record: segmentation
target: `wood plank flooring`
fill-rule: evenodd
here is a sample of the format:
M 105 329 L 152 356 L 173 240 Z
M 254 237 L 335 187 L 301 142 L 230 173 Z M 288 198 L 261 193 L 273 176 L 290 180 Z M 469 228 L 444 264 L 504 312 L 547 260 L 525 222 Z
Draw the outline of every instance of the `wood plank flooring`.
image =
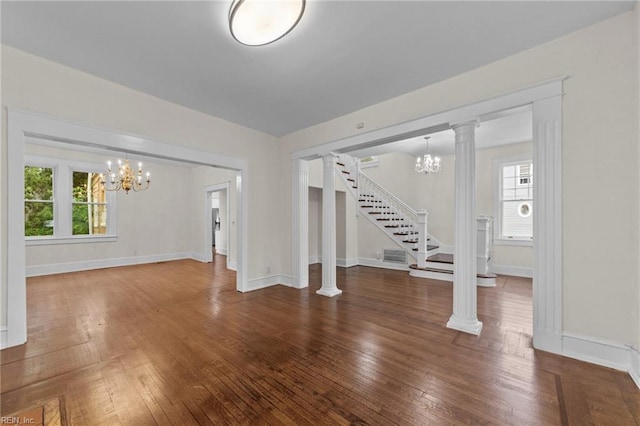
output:
M 17 412 L 63 396 L 69 425 L 298 424 L 302 425 L 369 424 L 385 425 L 496 424 L 533 425 L 640 424 L 640 393 L 627 374 L 538 351 L 531 348 L 531 280 L 499 276 L 497 288 L 478 288 L 478 313 L 485 326 L 479 338 L 444 328 L 452 311 L 451 283 L 413 278 L 405 272 L 359 267 L 338 270 L 338 284 L 344 294 L 331 299 L 314 294 L 320 286 L 320 264 L 310 267 L 310 288 L 301 290 L 278 286 L 244 294 L 235 292 L 235 273 L 225 270 L 225 257 L 216 256 L 212 265 L 188 260 L 33 278 L 28 280 L 28 344 L 1 351 L 1 413 Z

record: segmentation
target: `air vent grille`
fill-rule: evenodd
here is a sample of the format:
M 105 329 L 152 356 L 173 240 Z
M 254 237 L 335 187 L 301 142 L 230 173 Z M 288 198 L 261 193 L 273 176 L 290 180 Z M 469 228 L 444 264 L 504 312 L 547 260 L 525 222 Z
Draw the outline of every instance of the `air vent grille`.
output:
M 407 255 L 405 250 L 389 249 L 383 249 L 383 261 L 388 262 L 406 264 L 407 262 Z

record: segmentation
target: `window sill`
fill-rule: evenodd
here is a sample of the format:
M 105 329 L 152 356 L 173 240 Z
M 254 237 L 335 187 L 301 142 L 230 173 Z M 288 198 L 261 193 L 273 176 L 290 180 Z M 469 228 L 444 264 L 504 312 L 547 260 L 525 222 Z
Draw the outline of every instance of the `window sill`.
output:
M 65 244 L 90 243 L 117 242 L 117 235 L 98 236 L 90 235 L 88 236 L 59 237 L 25 237 L 25 246 L 31 246 L 50 245 Z
M 494 240 L 494 245 L 515 246 L 519 246 L 532 247 L 533 245 L 533 240 L 529 240 L 509 239 L 501 239 L 497 238 L 495 239 Z

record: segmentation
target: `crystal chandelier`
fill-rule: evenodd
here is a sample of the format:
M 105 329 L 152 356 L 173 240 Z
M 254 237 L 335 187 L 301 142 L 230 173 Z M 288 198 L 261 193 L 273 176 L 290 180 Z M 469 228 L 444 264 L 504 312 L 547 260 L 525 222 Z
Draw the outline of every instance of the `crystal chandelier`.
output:
M 117 172 L 113 172 L 111 160 L 107 162 L 107 177 L 103 174 L 100 175 L 100 181 L 105 190 L 112 191 L 124 190 L 127 195 L 130 190 L 136 191 L 135 192 L 148 189 L 150 184 L 150 173 L 146 172 L 146 179 L 143 184 L 143 171 L 141 162 L 138 163 L 138 170 L 134 171 L 130 166 L 128 158 L 123 162 L 118 159 L 118 168 Z
M 437 173 L 441 168 L 441 162 L 440 158 L 436 156 L 432 157 L 429 153 L 429 142 L 430 136 L 425 137 L 427 147 L 425 157 L 417 157 L 416 161 L 415 172 L 427 174 L 432 173 Z

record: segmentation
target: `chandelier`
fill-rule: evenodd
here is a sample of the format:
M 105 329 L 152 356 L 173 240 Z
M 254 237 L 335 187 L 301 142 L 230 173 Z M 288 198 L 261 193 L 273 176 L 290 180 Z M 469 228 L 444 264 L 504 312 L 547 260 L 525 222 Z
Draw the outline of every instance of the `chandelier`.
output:
M 112 161 L 107 161 L 107 174 L 106 179 L 104 174 L 100 174 L 100 180 L 104 189 L 108 191 L 113 191 L 124 190 L 127 195 L 130 190 L 136 191 L 135 192 L 148 189 L 150 184 L 150 173 L 146 172 L 146 179 L 143 184 L 143 171 L 141 162 L 138 163 L 138 170 L 134 171 L 130 166 L 128 158 L 123 162 L 118 159 L 118 169 L 116 173 L 112 169 Z
M 426 154 L 422 157 L 417 157 L 415 167 L 415 171 L 419 173 L 429 174 L 430 173 L 437 173 L 441 168 L 441 163 L 440 158 L 436 156 L 432 157 L 429 153 L 429 142 L 430 136 L 425 137 L 426 143 Z
M 271 43 L 283 37 L 295 27 L 301 18 L 305 8 L 306 0 L 234 0 L 231 6 L 229 14 L 229 25 L 232 36 L 242 44 L 250 46 L 259 46 Z

